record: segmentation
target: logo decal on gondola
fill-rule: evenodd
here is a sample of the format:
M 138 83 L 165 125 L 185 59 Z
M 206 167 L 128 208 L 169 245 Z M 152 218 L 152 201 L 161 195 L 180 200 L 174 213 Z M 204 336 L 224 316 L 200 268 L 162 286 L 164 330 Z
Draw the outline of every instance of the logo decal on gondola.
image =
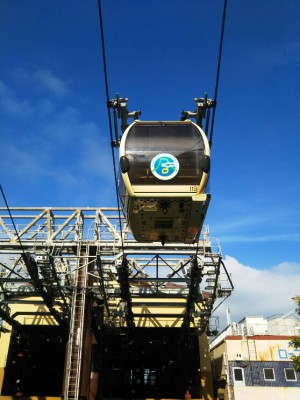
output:
M 177 174 L 179 170 L 179 163 L 176 157 L 170 154 L 166 153 L 160 153 L 152 159 L 151 164 L 151 171 L 155 177 L 156 177 L 161 180 L 169 180 L 175 177 Z

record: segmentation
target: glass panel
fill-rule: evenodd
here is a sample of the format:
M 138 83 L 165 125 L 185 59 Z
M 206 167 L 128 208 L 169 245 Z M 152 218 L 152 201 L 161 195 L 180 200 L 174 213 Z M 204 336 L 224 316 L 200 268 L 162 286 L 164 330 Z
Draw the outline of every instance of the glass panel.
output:
M 274 371 L 274 369 L 272 368 L 264 368 L 264 374 L 265 380 L 275 380 Z
M 243 381 L 243 370 L 240 368 L 234 368 L 234 380 L 237 381 Z
M 285 371 L 285 376 L 287 381 L 296 381 L 296 377 L 295 370 L 291 368 L 286 368 Z
M 147 123 L 134 125 L 129 132 L 127 137 L 125 149 L 126 155 L 130 163 L 129 176 L 131 184 L 150 185 L 196 185 L 200 183 L 203 172 L 200 167 L 199 163 L 204 155 L 204 142 L 198 128 L 191 124 L 173 124 L 161 123 L 145 124 Z M 154 157 L 162 153 L 166 153 L 177 158 L 179 165 L 178 174 L 170 179 L 166 180 L 160 179 L 151 172 L 151 162 Z M 168 168 L 173 168 L 170 161 L 164 160 L 166 172 Z

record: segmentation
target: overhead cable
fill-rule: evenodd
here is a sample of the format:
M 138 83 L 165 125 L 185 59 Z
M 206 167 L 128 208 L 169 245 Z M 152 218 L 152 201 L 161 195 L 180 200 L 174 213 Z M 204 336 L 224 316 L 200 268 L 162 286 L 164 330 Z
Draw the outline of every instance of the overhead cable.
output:
M 10 219 L 13 225 L 14 229 L 15 232 L 18 240 L 20 244 L 21 249 L 24 255 L 26 255 L 25 250 L 22 243 L 13 218 L 11 212 L 5 195 L 1 184 L 0 186 L 0 190 L 5 203 L 6 208 L 9 214 Z
M 116 196 L 118 209 L 119 224 L 120 230 L 120 236 L 121 240 L 122 250 L 124 253 L 124 248 L 122 232 L 122 224 L 120 207 L 120 203 L 118 195 L 117 174 L 115 155 L 113 143 L 114 143 L 113 137 L 112 122 L 111 114 L 109 104 L 109 98 L 110 100 L 109 92 L 108 79 L 106 59 L 105 45 L 104 34 L 102 14 L 101 0 L 98 0 L 98 9 L 99 13 L 100 31 L 102 54 L 104 73 L 105 85 L 106 99 L 108 115 L 109 128 L 111 144 L 111 148 L 113 161 L 114 176 Z
M 224 0 L 223 14 L 222 21 L 222 25 L 220 39 L 219 50 L 218 61 L 216 78 L 215 91 L 214 96 L 215 106 L 217 102 L 218 91 L 219 81 L 221 62 L 223 45 L 223 41 L 225 24 L 226 16 L 227 4 L 227 0 Z M 212 147 L 212 142 L 214 125 L 216 106 L 213 109 L 212 121 L 211 126 L 209 141 L 210 147 Z

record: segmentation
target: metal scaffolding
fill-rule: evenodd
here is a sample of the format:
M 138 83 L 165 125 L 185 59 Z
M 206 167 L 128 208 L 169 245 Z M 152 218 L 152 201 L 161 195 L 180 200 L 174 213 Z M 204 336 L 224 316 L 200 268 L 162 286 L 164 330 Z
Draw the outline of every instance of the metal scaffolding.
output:
M 69 335 L 65 389 L 65 398 L 78 398 L 81 352 L 86 315 L 96 318 L 95 326 L 101 331 L 101 325 L 108 327 L 125 329 L 129 337 L 136 327 L 178 327 L 184 331 L 192 329 L 199 334 L 211 334 L 210 317 L 215 307 L 232 293 L 233 287 L 229 276 L 222 261 L 221 249 L 218 240 L 210 238 L 208 228 L 204 229 L 197 244 L 191 245 L 175 243 L 163 246 L 159 243 L 139 243 L 134 240 L 124 218 L 119 224 L 118 208 L 80 208 L 12 207 L 11 211 L 18 235 L 14 228 L 7 209 L 0 207 L 0 317 L 15 329 L 22 329 L 18 318 L 21 312 L 11 312 L 11 306 L 18 304 L 44 305 L 43 314 L 53 319 L 53 323 L 64 327 Z M 36 316 L 40 315 L 39 307 L 37 307 Z
M 150 308 L 162 306 L 176 311 L 171 317 L 177 325 L 180 318 L 187 320 L 186 309 L 186 300 L 193 296 L 193 306 L 188 305 L 193 322 L 203 330 L 203 310 L 209 308 L 212 312 L 211 304 L 231 294 L 232 286 L 227 274 L 220 266 L 222 256 L 219 242 L 209 237 L 208 227 L 204 230 L 197 245 L 148 243 L 138 243 L 134 240 L 124 219 L 122 221 L 122 234 L 119 228 L 118 210 L 114 208 L 25 208 L 11 208 L 19 238 L 17 237 L 6 209 L 0 207 L 0 306 L 2 318 L 8 320 L 13 317 L 9 313 L 9 304 L 13 302 L 24 301 L 29 297 L 41 298 L 58 323 L 69 317 L 72 295 L 75 286 L 80 254 L 80 248 L 88 246 L 90 251 L 86 258 L 87 262 L 94 265 L 86 272 L 94 278 L 92 286 L 85 289 L 95 296 L 104 299 L 106 323 L 125 326 L 129 303 L 124 293 L 131 297 L 135 325 L 142 318 L 156 319 L 157 312 L 151 312 Z M 197 289 L 189 290 L 194 274 L 198 275 Z M 121 274 L 125 256 L 126 261 L 127 275 Z M 191 262 L 196 255 L 197 267 Z M 150 304 L 144 301 L 145 297 L 151 299 Z M 122 249 L 121 234 L 124 245 Z M 124 289 L 128 283 L 128 290 Z

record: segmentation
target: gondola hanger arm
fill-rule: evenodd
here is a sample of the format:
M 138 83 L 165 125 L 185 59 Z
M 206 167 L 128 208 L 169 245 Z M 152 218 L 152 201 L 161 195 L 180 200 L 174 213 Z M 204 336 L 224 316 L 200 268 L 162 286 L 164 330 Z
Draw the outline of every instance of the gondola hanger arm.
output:
M 114 112 L 114 119 L 115 131 L 116 141 L 113 142 L 114 147 L 118 147 L 120 139 L 118 133 L 117 118 L 122 120 L 121 121 L 121 125 L 122 135 L 126 129 L 129 125 L 128 124 L 128 119 L 131 118 L 135 120 L 138 120 L 140 115 L 141 115 L 141 110 L 129 112 L 127 108 L 128 98 L 121 98 L 118 93 L 117 95 L 116 93 L 116 99 L 110 100 L 107 103 L 108 108 L 112 108 Z
M 197 125 L 201 127 L 202 129 L 202 123 L 203 119 L 208 118 L 209 116 L 208 112 L 210 108 L 215 108 L 216 104 L 215 100 L 212 100 L 207 98 L 207 94 L 205 94 L 203 98 L 194 98 L 194 100 L 196 104 L 196 109 L 194 112 L 188 111 L 182 111 L 182 116 L 181 120 L 183 121 L 187 119 L 194 118 L 195 118 Z M 206 124 L 205 133 L 207 134 L 208 127 L 207 125 L 209 124 Z

